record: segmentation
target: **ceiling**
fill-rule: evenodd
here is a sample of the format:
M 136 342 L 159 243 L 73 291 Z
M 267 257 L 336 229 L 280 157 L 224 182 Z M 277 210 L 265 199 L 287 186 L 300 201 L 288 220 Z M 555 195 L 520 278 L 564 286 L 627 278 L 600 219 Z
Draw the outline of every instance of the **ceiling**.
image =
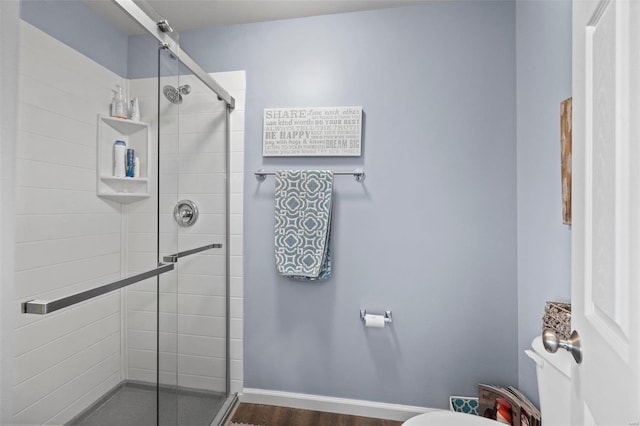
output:
M 166 18 L 175 31 L 182 31 L 211 26 L 219 26 L 313 16 L 412 5 L 423 3 L 430 0 L 145 0 L 136 2 L 154 19 Z M 111 1 L 105 0 L 83 0 L 129 35 L 142 34 L 144 30 Z

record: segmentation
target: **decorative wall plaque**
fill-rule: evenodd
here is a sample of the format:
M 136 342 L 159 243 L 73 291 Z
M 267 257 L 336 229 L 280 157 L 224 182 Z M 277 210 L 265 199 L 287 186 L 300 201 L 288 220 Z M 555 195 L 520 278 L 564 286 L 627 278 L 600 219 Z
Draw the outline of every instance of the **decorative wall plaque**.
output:
M 304 107 L 302 108 L 269 108 L 264 110 L 263 133 L 263 156 L 267 157 L 274 156 L 361 156 L 362 107 Z
M 571 224 L 572 220 L 571 208 L 572 198 L 571 188 L 572 184 L 572 172 L 571 168 L 572 154 L 572 97 L 561 102 L 561 171 L 562 193 L 562 215 L 564 224 Z

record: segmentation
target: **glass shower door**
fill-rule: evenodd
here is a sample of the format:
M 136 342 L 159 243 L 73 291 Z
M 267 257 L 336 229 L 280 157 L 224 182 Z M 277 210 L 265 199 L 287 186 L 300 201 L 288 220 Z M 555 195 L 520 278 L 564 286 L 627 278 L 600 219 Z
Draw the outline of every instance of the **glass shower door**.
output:
M 78 31 L 77 38 L 55 39 L 56 29 L 48 26 L 50 33 L 22 21 L 20 101 L 21 133 L 17 141 L 16 226 L 15 283 L 6 284 L 24 311 L 12 310 L 11 329 L 3 328 L 3 338 L 12 343 L 10 356 L 12 393 L 3 396 L 14 409 L 5 424 L 157 425 L 159 421 L 159 386 L 167 376 L 158 372 L 158 364 L 167 363 L 159 348 L 170 347 L 177 317 L 164 295 L 175 291 L 175 277 L 157 277 L 160 268 L 164 272 L 176 266 L 159 267 L 159 246 L 177 251 L 177 230 L 165 227 L 159 235 L 159 223 L 172 218 L 159 216 L 160 203 L 176 204 L 163 198 L 158 198 L 158 189 L 169 182 L 158 182 L 158 76 L 158 43 L 153 37 L 120 35 L 117 28 L 111 28 L 118 37 L 112 54 L 119 59 L 117 65 L 99 62 L 103 39 Z M 103 23 L 103 17 L 79 2 L 33 2 L 24 5 L 25 11 L 45 9 L 59 16 L 75 16 L 78 7 L 90 22 Z M 112 117 L 109 103 L 116 85 L 122 87 L 127 98 L 139 98 L 141 118 Z M 112 167 L 116 158 L 115 141 L 122 141 L 140 161 L 140 176 L 119 176 Z M 126 71 L 136 69 L 142 76 L 131 79 Z M 96 43 L 82 52 L 74 47 Z M 168 374 L 175 378 L 175 367 Z
M 181 69 L 177 76 L 161 76 L 160 117 L 160 152 L 161 182 L 166 181 L 160 195 L 160 235 L 177 236 L 176 241 L 166 239 L 166 250 L 161 243 L 163 261 L 175 263 L 175 273 L 162 278 L 171 281 L 171 291 L 165 294 L 161 291 L 160 315 L 175 315 L 169 348 L 160 351 L 160 383 L 172 383 L 171 394 L 167 393 L 167 402 L 161 399 L 160 414 L 161 424 L 198 425 L 209 425 L 225 402 L 228 392 L 227 255 L 227 182 L 226 105 L 205 85 L 183 67 L 177 59 L 166 52 L 164 60 Z M 162 122 L 171 131 L 162 133 Z
M 16 143 L 15 207 L 13 212 L 15 251 L 11 281 L 3 283 L 3 298 L 19 301 L 23 312 L 13 309 L 3 323 L 3 337 L 8 344 L 5 372 L 12 391 L 3 397 L 12 410 L 5 424 L 159 425 L 209 425 L 228 393 L 228 257 L 226 107 L 209 88 L 182 68 L 179 61 L 166 49 L 158 47 L 158 40 L 126 15 L 117 24 L 127 21 L 136 29 L 128 33 L 114 26 L 109 27 L 119 47 L 116 64 L 101 64 L 104 39 L 78 32 L 76 38 L 57 40 L 52 26 L 51 33 L 22 21 L 20 30 L 19 133 Z M 77 8 L 96 25 L 106 23 L 100 13 L 81 2 L 32 1 L 22 5 L 26 14 L 41 16 L 47 7 L 58 16 L 76 16 Z M 140 161 L 140 175 L 123 177 L 113 173 L 114 145 L 121 139 Z M 140 119 L 111 117 L 109 103 L 116 85 L 123 86 L 125 97 L 138 99 Z M 82 53 L 73 46 L 98 43 Z M 115 5 L 110 2 L 89 2 L 94 6 Z M 182 226 L 192 218 L 192 226 Z

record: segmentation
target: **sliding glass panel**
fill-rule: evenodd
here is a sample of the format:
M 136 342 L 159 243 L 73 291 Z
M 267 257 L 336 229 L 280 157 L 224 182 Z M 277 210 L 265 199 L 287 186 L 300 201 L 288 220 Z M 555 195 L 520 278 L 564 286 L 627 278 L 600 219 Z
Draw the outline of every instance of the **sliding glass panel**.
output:
M 227 217 L 227 156 L 226 133 L 226 105 L 204 84 L 186 69 L 181 67 L 180 85 L 186 88 L 179 114 L 178 191 L 180 200 L 187 200 L 197 207 L 198 217 L 190 226 L 180 226 L 178 230 L 178 250 L 183 253 L 200 248 L 204 250 L 179 259 L 177 264 L 178 284 L 178 312 L 177 379 L 181 394 L 178 405 L 180 416 L 187 416 L 191 425 L 209 425 L 226 399 L 228 371 L 227 362 Z
M 57 300 L 157 268 L 161 262 L 172 262 L 176 269 L 43 315 L 16 313 L 3 324 L 12 324 L 4 337 L 12 349 L 7 364 L 14 391 L 5 405 L 13 409 L 10 424 L 155 425 L 209 425 L 228 395 L 228 273 L 227 117 L 225 103 L 180 65 L 179 61 L 113 2 L 58 2 L 34 0 L 22 3 L 20 66 L 19 133 L 16 158 L 15 219 L 15 284 L 9 291 L 20 304 L 34 299 Z M 146 7 L 154 20 L 159 16 Z
M 20 303 L 32 299 L 53 300 L 92 289 L 158 267 L 157 147 L 157 83 L 158 43 L 139 25 L 111 2 L 35 1 L 22 2 L 20 61 L 20 133 L 17 141 L 15 283 L 13 294 Z M 12 365 L 14 393 L 2 396 L 13 410 L 9 424 L 155 425 L 157 420 L 156 376 L 158 331 L 157 278 L 151 278 L 45 315 L 21 314 L 2 322 L 14 324 L 10 332 L 2 336 L 11 343 L 12 356 L 5 361 Z M 127 150 L 139 159 L 135 177 L 126 174 Z M 129 118 L 129 99 L 137 97 L 141 117 Z M 111 105 L 117 85 L 122 88 L 122 98 L 115 109 Z

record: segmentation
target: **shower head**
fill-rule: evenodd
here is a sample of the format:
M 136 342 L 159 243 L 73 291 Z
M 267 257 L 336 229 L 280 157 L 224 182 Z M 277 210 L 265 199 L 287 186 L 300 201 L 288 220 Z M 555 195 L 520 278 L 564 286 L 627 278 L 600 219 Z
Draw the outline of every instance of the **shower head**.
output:
M 178 90 L 174 87 L 169 85 L 167 85 L 163 87 L 163 93 L 168 100 L 172 103 L 177 104 L 181 104 L 183 100 L 182 96 Z
M 188 85 L 183 85 L 176 88 L 166 84 L 163 88 L 163 93 L 168 100 L 172 103 L 177 104 L 181 104 L 183 100 L 183 95 L 188 95 L 191 91 L 191 87 Z

